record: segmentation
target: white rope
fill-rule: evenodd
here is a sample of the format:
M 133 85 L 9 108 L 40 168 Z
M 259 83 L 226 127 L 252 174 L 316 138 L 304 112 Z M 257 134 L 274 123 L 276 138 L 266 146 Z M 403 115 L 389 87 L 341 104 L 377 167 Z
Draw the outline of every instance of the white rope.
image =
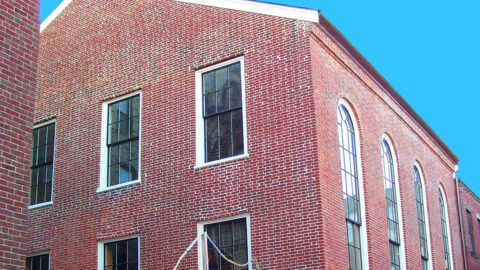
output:
M 253 262 L 255 262 L 257 270 L 261 270 L 257 261 L 253 259 L 248 260 L 248 262 L 244 264 L 241 264 L 233 261 L 226 257 L 215 244 L 205 231 L 202 235 L 200 235 L 189 245 L 185 251 L 181 256 L 177 262 L 173 270 L 177 270 L 181 262 L 187 254 L 193 247 L 203 236 L 205 234 L 207 239 L 208 239 L 214 248 L 221 256 L 224 259 L 228 262 L 232 264 L 240 267 L 244 267 L 249 265 Z
M 173 269 L 174 270 L 176 270 L 180 264 L 183 259 L 195 244 L 200 240 L 203 235 L 202 233 L 202 235 L 198 236 L 187 248 L 183 254 L 181 256 L 177 262 L 177 263 Z

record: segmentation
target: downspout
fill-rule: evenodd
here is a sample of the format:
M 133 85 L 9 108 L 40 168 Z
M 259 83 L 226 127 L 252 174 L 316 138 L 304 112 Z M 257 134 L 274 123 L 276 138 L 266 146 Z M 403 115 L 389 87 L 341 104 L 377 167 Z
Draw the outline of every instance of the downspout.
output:
M 462 245 L 463 260 L 464 268 L 465 270 L 469 270 L 468 269 L 466 254 L 465 237 L 464 232 L 463 211 L 461 204 L 461 201 L 459 189 L 459 178 L 457 178 L 457 173 L 459 169 L 458 165 L 455 165 L 454 174 L 453 173 L 455 184 L 457 197 L 457 201 L 458 213 L 460 224 L 460 229 Z

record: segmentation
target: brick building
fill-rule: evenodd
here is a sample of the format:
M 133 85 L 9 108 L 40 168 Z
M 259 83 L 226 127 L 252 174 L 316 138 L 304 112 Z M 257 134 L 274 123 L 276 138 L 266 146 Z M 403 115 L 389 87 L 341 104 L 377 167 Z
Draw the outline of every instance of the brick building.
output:
M 255 260 L 264 269 L 420 269 L 464 269 L 454 173 L 458 159 L 428 126 L 384 79 L 318 11 L 242 0 L 148 0 L 142 1 L 74 0 L 64 2 L 42 25 L 40 48 L 37 103 L 35 113 L 34 154 L 43 161 L 34 163 L 28 225 L 28 252 L 39 260 L 49 260 L 51 269 L 138 269 L 171 269 L 192 240 L 206 232 L 212 239 L 206 248 L 195 248 L 187 254 L 179 269 L 200 269 L 204 263 L 211 269 L 234 269 L 216 250 L 214 244 L 229 258 L 239 263 Z
M 30 177 L 31 129 L 34 116 L 34 99 L 35 95 L 39 28 L 38 14 L 39 10 L 39 0 L 16 1 L 12 0 L 1 0 L 0 5 L 0 269 L 22 269 L 25 263 L 26 247 L 26 226 L 28 199 L 28 192 Z
M 463 230 L 465 245 L 465 254 L 468 265 L 468 269 L 480 269 L 480 254 L 479 250 L 480 246 L 480 199 L 463 181 L 459 180 L 459 187 L 461 206 L 462 215 L 463 221 Z

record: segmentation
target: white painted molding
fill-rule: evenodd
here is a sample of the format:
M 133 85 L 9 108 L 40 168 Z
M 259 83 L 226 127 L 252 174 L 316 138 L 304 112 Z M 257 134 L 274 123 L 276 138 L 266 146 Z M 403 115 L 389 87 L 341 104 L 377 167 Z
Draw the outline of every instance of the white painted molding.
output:
M 175 1 L 209 6 L 229 9 L 248 12 L 287 18 L 311 22 L 319 23 L 319 11 L 314 9 L 309 9 L 276 4 L 259 2 L 246 0 L 175 0 Z M 40 34 L 53 20 L 74 0 L 63 0 L 60 4 L 40 25 Z
M 319 14 L 318 10 L 303 8 L 294 7 L 276 4 L 268 3 L 264 3 L 255 1 L 241 0 L 175 0 L 175 1 L 187 3 L 204 5 L 209 6 L 229 9 L 248 12 L 287 18 L 311 22 L 319 23 Z
M 40 34 L 59 14 L 74 0 L 63 0 L 48 17 L 41 23 L 40 28 Z

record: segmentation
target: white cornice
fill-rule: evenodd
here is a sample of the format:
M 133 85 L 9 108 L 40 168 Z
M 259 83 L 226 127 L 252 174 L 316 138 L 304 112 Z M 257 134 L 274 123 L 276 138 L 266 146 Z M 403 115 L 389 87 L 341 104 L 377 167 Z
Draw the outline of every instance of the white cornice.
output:
M 63 0 L 48 17 L 41 23 L 40 28 L 40 32 L 42 32 L 58 15 L 74 0 Z
M 317 23 L 319 22 L 319 14 L 318 10 L 294 7 L 276 4 L 245 0 L 175 0 L 175 1 L 187 3 L 203 5 L 222 8 L 268 15 L 293 19 Z M 47 18 L 40 24 L 40 32 L 47 28 L 50 23 L 74 0 L 63 0 Z
M 294 7 L 287 6 L 269 3 L 265 3 L 261 2 L 245 0 L 175 0 L 175 1 L 209 6 L 222 8 L 242 11 L 255 13 L 274 16 L 287 18 L 318 23 L 319 21 L 319 14 L 318 10 Z

